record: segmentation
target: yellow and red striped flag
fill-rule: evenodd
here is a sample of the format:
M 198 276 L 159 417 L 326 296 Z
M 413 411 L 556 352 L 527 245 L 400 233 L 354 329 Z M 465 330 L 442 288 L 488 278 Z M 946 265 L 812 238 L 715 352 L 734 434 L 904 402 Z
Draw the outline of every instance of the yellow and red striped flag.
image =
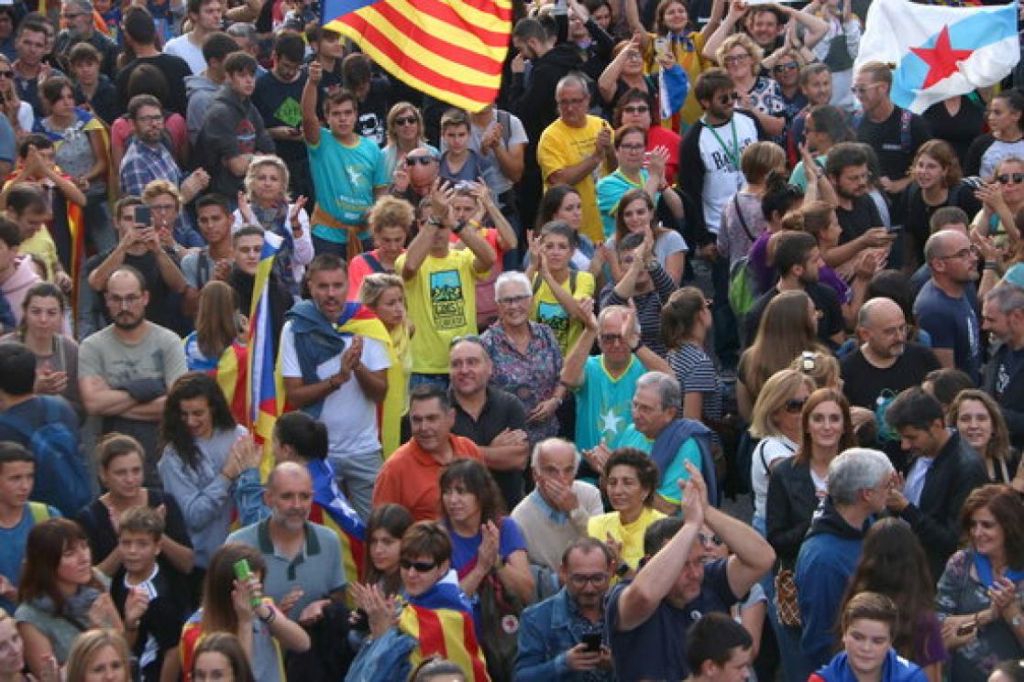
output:
M 511 29 L 512 0 L 324 0 L 321 20 L 324 27 L 350 38 L 379 65 L 398 79 L 437 99 L 473 112 L 478 111 L 494 101 L 498 92 Z

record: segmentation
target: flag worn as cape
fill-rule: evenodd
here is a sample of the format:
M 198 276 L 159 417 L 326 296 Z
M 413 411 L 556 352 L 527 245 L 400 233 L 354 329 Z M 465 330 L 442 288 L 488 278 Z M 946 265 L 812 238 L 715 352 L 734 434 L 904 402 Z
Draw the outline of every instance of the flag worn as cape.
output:
M 336 485 L 334 473 L 328 462 L 321 460 L 310 460 L 307 466 L 313 482 L 313 503 L 308 521 L 327 527 L 334 531 L 338 537 L 342 547 L 342 561 L 348 582 L 363 581 L 364 544 L 366 539 L 366 526 Z
M 411 656 L 411 663 L 414 670 L 424 658 L 437 654 L 459 666 L 470 682 L 489 682 L 485 659 L 476 639 L 471 607 L 462 594 L 454 571 L 450 570 L 447 575 L 423 594 L 409 599 L 399 614 L 398 626 L 401 631 L 412 636 L 418 643 Z
M 390 74 L 417 89 L 451 105 L 476 112 L 493 102 L 497 95 L 511 30 L 512 0 L 323 0 L 321 22 L 328 29 L 342 34 L 351 39 L 369 56 Z
M 919 114 L 940 101 L 997 83 L 1010 73 L 1019 60 L 1021 51 L 1017 30 L 1017 4 L 980 7 L 949 7 L 920 4 L 906 0 L 874 0 L 868 12 L 865 32 L 861 40 L 855 68 L 870 60 L 896 64 L 891 92 L 891 100 L 899 106 Z
M 224 350 L 216 361 L 208 358 L 204 360 L 198 345 L 197 332 L 191 332 L 184 341 L 186 358 L 189 358 L 190 368 L 203 372 L 214 378 L 224 394 L 236 422 L 245 425 L 248 421 L 246 403 L 246 380 L 248 365 L 248 349 L 237 341 Z

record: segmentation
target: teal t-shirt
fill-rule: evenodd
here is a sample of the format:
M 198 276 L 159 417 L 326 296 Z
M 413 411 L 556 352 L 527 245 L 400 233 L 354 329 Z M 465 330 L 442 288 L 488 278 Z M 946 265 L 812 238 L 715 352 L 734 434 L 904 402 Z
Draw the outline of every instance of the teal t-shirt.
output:
M 379 187 L 387 186 L 389 182 L 384 155 L 377 145 L 368 139 L 361 137 L 355 146 L 346 146 L 336 139 L 327 128 L 322 128 L 319 143 L 315 146 L 307 144 L 308 154 L 318 205 L 339 221 L 347 225 L 363 225 L 368 211 L 375 202 L 374 189 Z M 347 243 L 347 230 L 334 228 L 314 222 L 311 233 L 318 238 L 337 243 Z M 360 233 L 360 239 L 368 238 L 368 231 Z
M 615 236 L 616 221 L 615 216 L 618 209 L 621 197 L 628 191 L 634 189 L 642 189 L 647 181 L 650 173 L 645 169 L 640 170 L 641 180 L 640 184 L 634 184 L 618 170 L 600 179 L 597 184 L 598 207 L 602 222 L 605 240 L 610 239 Z M 656 206 L 661 193 L 657 192 L 654 201 Z
M 699 446 L 694 438 L 688 438 L 681 446 L 661 478 L 656 493 L 667 501 L 676 504 L 681 502 L 677 480 L 689 480 L 689 474 L 684 465 L 689 460 L 699 471 L 701 464 L 701 454 Z M 637 430 L 631 423 L 614 444 L 614 448 L 625 447 L 636 448 L 648 454 L 652 452 L 654 440 L 648 438 Z
M 602 356 L 592 356 L 587 359 L 584 368 L 583 384 L 576 392 L 576 444 L 581 451 L 594 448 L 603 440 L 610 446 L 632 424 L 631 407 L 637 381 L 647 370 L 634 354 L 625 372 L 617 379 L 612 378 L 605 368 Z

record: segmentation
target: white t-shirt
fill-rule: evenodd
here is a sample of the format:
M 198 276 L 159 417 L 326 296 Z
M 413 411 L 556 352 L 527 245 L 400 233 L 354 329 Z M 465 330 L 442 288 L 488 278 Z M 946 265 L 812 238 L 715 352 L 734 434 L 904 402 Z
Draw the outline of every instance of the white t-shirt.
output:
M 737 111 L 728 123 L 715 127 L 707 125 L 702 126 L 699 141 L 700 157 L 705 169 L 702 197 L 705 226 L 713 234 L 718 235 L 723 210 L 727 203 L 743 185 L 745 181 L 739 165 L 741 155 L 745 148 L 758 140 L 758 132 L 755 120 L 749 115 Z
M 193 75 L 200 75 L 206 70 L 207 66 L 205 58 L 203 56 L 201 47 L 194 44 L 189 38 L 189 32 L 169 40 L 165 45 L 164 52 L 181 58 L 185 60 L 191 69 Z
M 319 418 L 327 427 L 330 453 L 337 456 L 368 454 L 381 449 L 376 412 L 376 403 L 368 399 L 354 376 L 326 397 Z M 302 374 L 289 321 L 283 327 L 281 337 L 282 376 L 289 378 L 301 378 Z M 385 347 L 374 339 L 363 337 L 362 364 L 373 372 L 391 367 Z M 323 381 L 340 371 L 340 353 L 317 367 L 317 376 Z M 352 343 L 351 339 L 346 339 L 345 349 Z
M 786 436 L 769 436 L 762 440 L 755 448 L 752 455 L 751 474 L 751 485 L 754 492 L 754 516 L 764 519 L 766 515 L 765 509 L 771 468 L 776 461 L 793 456 L 797 449 L 797 445 Z

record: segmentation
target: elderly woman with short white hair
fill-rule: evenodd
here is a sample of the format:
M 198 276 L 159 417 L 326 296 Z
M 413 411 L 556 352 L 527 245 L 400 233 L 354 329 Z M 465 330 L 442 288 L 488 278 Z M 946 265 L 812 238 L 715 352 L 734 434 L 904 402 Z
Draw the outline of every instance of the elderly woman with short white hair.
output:
M 530 313 L 533 303 L 533 290 L 530 280 L 522 272 L 510 271 L 500 274 L 495 283 L 495 295 L 498 311 L 498 319 L 482 336 L 482 342 L 493 362 L 492 383 L 519 398 L 527 411 L 527 430 L 531 444 L 556 435 L 559 429 L 559 422 L 555 415 L 568 390 L 559 381 L 563 360 L 558 342 L 552 330 L 546 325 L 530 321 Z

